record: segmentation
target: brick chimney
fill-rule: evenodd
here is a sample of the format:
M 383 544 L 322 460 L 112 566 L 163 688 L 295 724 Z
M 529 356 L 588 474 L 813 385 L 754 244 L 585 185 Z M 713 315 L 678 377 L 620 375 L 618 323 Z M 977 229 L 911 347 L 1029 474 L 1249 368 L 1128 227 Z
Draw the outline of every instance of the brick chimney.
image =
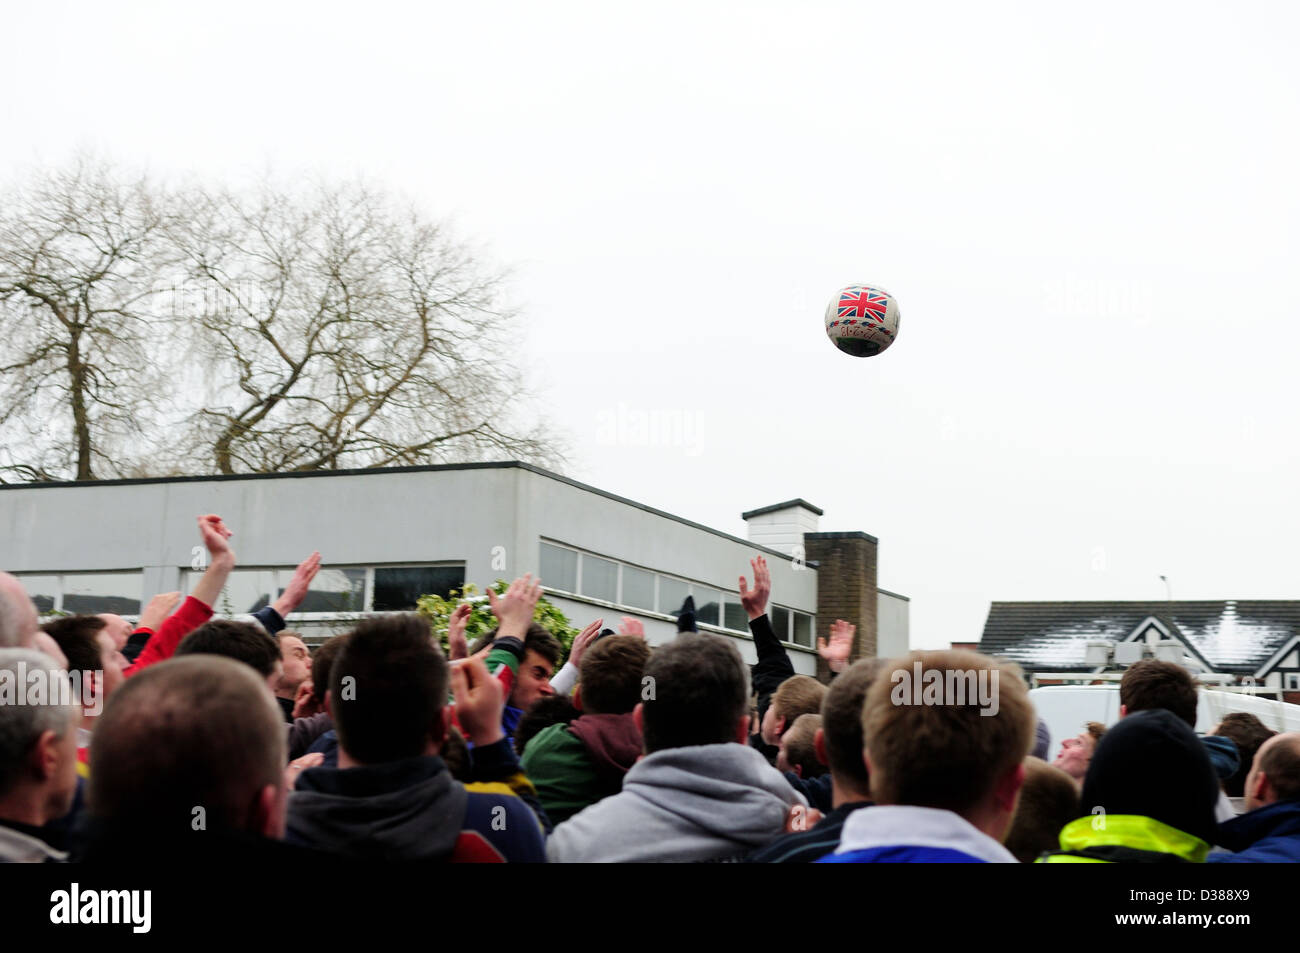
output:
M 817 637 L 828 638 L 831 625 L 836 619 L 843 619 L 857 626 L 851 660 L 877 656 L 877 561 L 878 539 L 863 532 L 850 532 L 810 532 L 804 534 L 803 542 L 808 562 L 817 564 L 818 580 Z M 818 658 L 819 677 L 828 677 L 825 662 Z

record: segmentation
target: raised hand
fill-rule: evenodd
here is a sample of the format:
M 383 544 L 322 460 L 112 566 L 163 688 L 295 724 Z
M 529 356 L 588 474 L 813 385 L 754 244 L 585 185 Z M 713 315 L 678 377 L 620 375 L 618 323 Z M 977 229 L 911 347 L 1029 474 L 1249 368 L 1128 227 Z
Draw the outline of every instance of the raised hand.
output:
M 468 643 L 465 635 L 469 618 L 472 613 L 472 606 L 468 603 L 460 603 L 449 618 L 448 631 L 449 660 L 462 659 L 468 656 Z
M 321 564 L 320 552 L 314 552 L 296 567 L 295 573 L 283 593 L 273 602 L 273 607 L 282 619 L 286 617 L 300 606 L 308 592 L 311 584 L 318 572 Z
M 233 534 L 227 529 L 219 516 L 211 514 L 198 517 L 199 531 L 203 542 L 214 562 L 223 557 L 227 557 L 233 562 L 234 554 L 227 541 Z
M 514 581 L 503 595 L 498 597 L 493 589 L 488 590 L 489 603 L 492 611 L 499 621 L 498 638 L 511 637 L 523 639 L 533 619 L 536 605 L 541 596 L 540 579 L 534 582 L 530 573 Z
M 598 637 L 603 625 L 603 619 L 596 619 L 585 627 L 574 640 L 571 646 L 568 661 L 575 666 L 580 666 L 582 658 L 590 644 Z
M 739 591 L 742 605 L 751 621 L 765 614 L 768 600 L 771 592 L 771 577 L 764 557 L 759 556 L 751 560 L 751 565 L 754 575 L 754 589 L 749 589 L 744 575 L 739 577 Z
M 311 679 L 307 678 L 301 682 L 295 694 L 292 716 L 295 719 L 303 717 L 309 717 L 318 713 L 322 710 L 314 695 L 314 686 Z
M 504 737 L 501 721 L 505 703 L 504 691 L 500 681 L 490 676 L 483 661 L 474 656 L 450 669 L 450 678 L 455 700 L 456 717 L 462 731 L 473 744 L 480 747 L 495 743 Z
M 829 643 L 822 637 L 817 638 L 817 647 L 819 655 L 826 660 L 831 671 L 840 672 L 846 667 L 851 653 L 856 626 L 838 618 L 831 626 Z
M 625 616 L 621 618 L 620 626 L 618 631 L 620 635 L 630 635 L 645 639 L 645 633 L 643 624 L 639 619 Z
M 141 614 L 136 627 L 156 631 L 162 622 L 181 599 L 181 594 L 178 590 L 173 592 L 161 593 L 152 597 Z

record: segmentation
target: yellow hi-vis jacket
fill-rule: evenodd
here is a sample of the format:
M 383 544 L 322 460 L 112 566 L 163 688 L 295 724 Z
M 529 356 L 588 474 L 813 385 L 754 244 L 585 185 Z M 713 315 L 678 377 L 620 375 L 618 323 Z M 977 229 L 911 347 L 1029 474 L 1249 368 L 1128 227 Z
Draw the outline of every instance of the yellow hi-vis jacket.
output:
M 1202 840 L 1149 817 L 1134 815 L 1097 815 L 1078 818 L 1065 826 L 1060 833 L 1061 850 L 1046 853 L 1038 859 L 1038 863 L 1204 863 L 1210 845 Z

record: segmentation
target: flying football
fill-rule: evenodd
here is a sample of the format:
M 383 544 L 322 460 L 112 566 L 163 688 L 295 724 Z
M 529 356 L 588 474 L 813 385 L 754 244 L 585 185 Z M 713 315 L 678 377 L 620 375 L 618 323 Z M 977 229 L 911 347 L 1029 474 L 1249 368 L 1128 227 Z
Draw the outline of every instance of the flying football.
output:
M 839 350 L 856 357 L 869 357 L 879 354 L 891 345 L 897 336 L 900 315 L 896 300 L 886 291 L 878 287 L 865 284 L 853 284 L 841 289 L 830 302 L 825 313 L 826 333 Z

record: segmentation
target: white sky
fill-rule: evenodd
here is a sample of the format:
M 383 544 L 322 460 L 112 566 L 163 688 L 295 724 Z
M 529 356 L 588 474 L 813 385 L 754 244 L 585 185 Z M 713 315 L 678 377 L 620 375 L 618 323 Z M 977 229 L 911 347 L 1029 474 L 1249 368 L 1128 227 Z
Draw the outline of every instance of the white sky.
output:
M 1164 598 L 1167 573 L 1176 599 L 1300 597 L 1296 352 L 1298 205 L 1297 10 L 1278 4 L 919 4 L 599 4 L 40 4 L 8 9 L 0 72 L 0 178 L 90 147 L 121 161 L 226 180 L 262 169 L 365 177 L 413 196 L 514 269 L 513 290 L 524 314 L 521 354 L 574 451 L 569 476 L 742 536 L 740 511 L 799 496 L 825 509 L 822 530 L 864 530 L 881 538 L 879 584 L 912 597 L 912 646 L 978 639 L 990 600 Z M 863 361 L 838 353 L 823 335 L 822 311 L 838 287 L 858 280 L 888 288 L 901 302 L 901 335 L 889 353 Z M 636 414 L 660 427 L 638 438 Z

